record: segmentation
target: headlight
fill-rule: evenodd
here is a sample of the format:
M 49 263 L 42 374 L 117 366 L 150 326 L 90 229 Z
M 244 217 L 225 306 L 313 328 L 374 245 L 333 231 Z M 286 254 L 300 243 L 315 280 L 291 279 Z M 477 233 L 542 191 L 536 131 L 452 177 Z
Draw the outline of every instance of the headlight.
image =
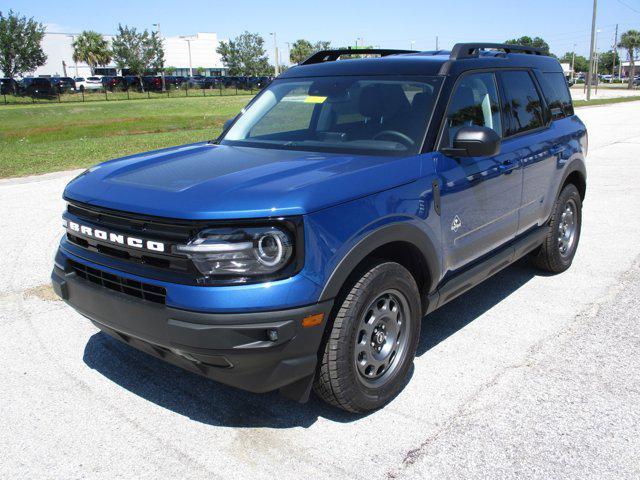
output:
M 294 242 L 292 233 L 283 228 L 272 226 L 235 228 L 234 227 L 209 229 L 200 232 L 197 237 L 185 245 L 178 245 L 174 246 L 175 253 L 187 255 L 191 259 L 198 270 L 207 277 L 214 276 L 263 277 L 275 274 L 290 265 L 294 252 Z

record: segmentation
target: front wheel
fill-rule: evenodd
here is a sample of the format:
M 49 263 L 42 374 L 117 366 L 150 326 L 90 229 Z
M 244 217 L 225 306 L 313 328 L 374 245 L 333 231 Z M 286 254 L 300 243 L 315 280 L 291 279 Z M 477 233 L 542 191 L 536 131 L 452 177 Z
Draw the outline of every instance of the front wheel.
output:
M 421 312 L 420 294 L 413 276 L 401 265 L 390 261 L 371 266 L 352 286 L 340 304 L 324 348 L 314 387 L 316 394 L 328 403 L 351 412 L 364 413 L 380 408 L 391 400 L 405 385 L 415 354 L 420 334 Z
M 582 206 L 581 199 L 578 189 L 572 184 L 568 184 L 562 190 L 555 203 L 549 223 L 549 231 L 542 246 L 533 254 L 533 262 L 536 267 L 552 273 L 561 273 L 570 267 L 576 252 L 581 233 L 582 213 Z

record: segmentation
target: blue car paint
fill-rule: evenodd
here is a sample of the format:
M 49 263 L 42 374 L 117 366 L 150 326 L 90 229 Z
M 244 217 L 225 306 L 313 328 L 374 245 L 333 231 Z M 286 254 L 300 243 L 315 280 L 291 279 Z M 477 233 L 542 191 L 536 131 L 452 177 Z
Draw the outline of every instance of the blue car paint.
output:
M 320 153 L 227 146 L 202 143 L 143 154 L 105 163 L 89 174 L 80 176 L 71 182 L 65 190 L 64 196 L 87 204 L 130 212 L 162 217 L 199 220 L 247 219 L 269 216 L 302 215 L 414 181 L 420 174 L 419 162 L 413 157 L 394 157 Z
M 112 269 L 102 261 L 100 268 L 110 273 L 163 286 L 167 289 L 167 306 L 205 312 L 240 312 L 263 311 L 309 305 L 318 301 L 325 285 L 339 264 L 357 244 L 382 227 L 400 223 L 410 224 L 421 230 L 438 255 L 434 285 L 531 228 L 546 221 L 568 165 L 573 161 L 583 161 L 582 144 L 586 131 L 580 119 L 575 116 L 554 122 L 538 132 L 504 140 L 500 154 L 494 158 L 453 160 L 437 152 L 405 157 L 393 157 L 322 153 L 224 146 L 199 143 L 136 155 L 104 163 L 89 174 L 78 176 L 65 190 L 65 198 L 111 209 L 162 217 L 184 219 L 237 220 L 302 214 L 304 220 L 305 266 L 295 277 L 263 284 L 207 287 L 183 285 L 147 279 Z M 432 186 L 435 181 L 441 189 L 442 215 L 436 216 Z M 443 114 L 447 99 L 440 96 L 433 117 Z M 63 239 L 61 255 L 96 266 L 68 252 Z M 462 224 L 454 232 L 452 223 L 455 216 L 462 217 Z M 464 64 L 461 60 L 452 70 L 451 79 Z M 436 127 L 431 127 L 427 137 L 435 138 Z M 564 150 L 554 153 L 557 143 L 563 143 Z M 489 63 L 498 65 L 500 60 L 488 59 Z M 380 63 L 362 63 L 377 68 Z M 511 167 L 504 169 L 505 162 L 511 162 Z

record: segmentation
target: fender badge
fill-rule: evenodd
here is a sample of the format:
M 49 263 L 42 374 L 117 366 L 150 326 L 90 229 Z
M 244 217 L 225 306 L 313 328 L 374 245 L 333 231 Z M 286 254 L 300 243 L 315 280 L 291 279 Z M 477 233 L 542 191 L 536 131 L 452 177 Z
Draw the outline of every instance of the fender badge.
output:
M 453 232 L 457 232 L 460 228 L 462 225 L 462 223 L 460 217 L 457 215 L 456 215 L 453 220 L 451 225 L 451 229 Z

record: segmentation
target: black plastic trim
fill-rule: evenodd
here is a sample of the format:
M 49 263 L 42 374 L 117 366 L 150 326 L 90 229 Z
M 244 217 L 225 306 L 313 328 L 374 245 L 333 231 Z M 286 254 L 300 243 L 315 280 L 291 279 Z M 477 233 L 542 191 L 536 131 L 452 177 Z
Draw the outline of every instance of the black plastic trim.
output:
M 321 293 L 319 301 L 322 302 L 336 297 L 344 284 L 357 266 L 370 254 L 378 248 L 388 243 L 400 241 L 410 243 L 419 249 L 427 266 L 430 283 L 427 289 L 430 293 L 440 279 L 440 263 L 434 247 L 425 233 L 419 227 L 406 223 L 399 223 L 380 228 L 359 241 L 342 259 L 334 270 Z

